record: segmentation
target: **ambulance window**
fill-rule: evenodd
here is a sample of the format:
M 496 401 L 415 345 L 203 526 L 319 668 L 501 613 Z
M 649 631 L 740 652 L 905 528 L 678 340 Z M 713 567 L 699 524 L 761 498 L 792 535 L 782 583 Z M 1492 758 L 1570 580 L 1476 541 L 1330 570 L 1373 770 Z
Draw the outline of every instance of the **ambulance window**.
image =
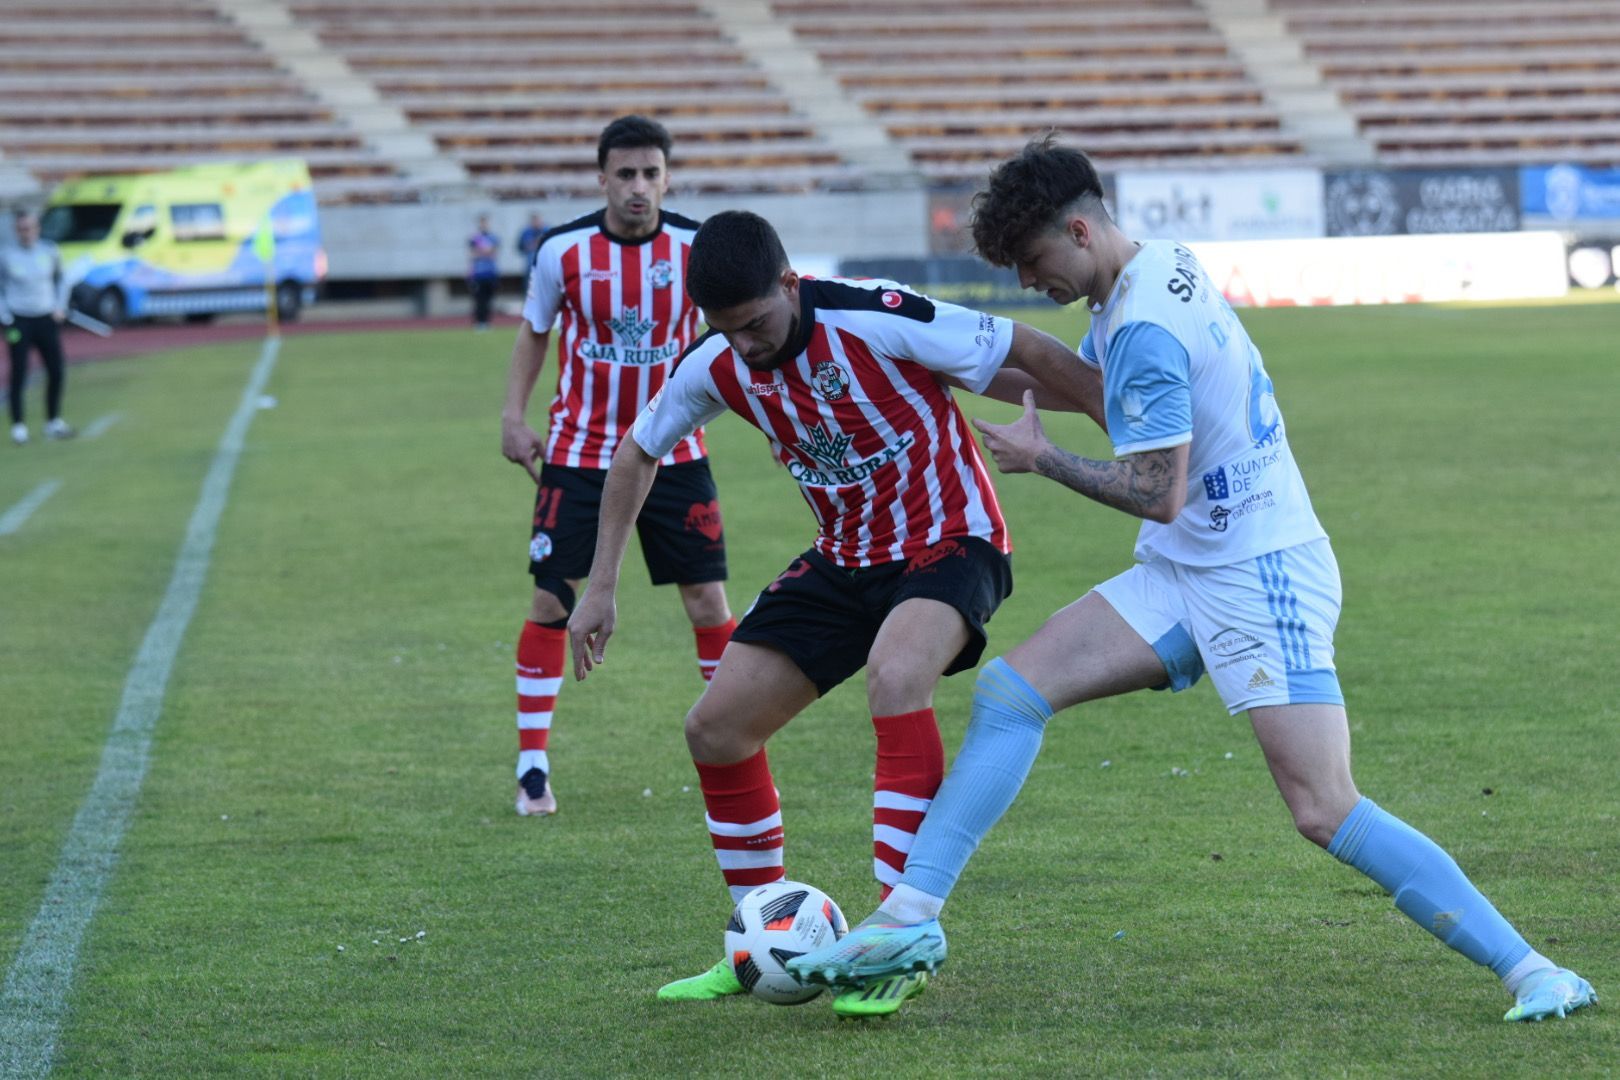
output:
M 127 221 L 122 241 L 125 247 L 133 249 L 146 241 L 156 232 L 158 219 L 155 207 L 149 204 L 142 204 L 131 211 Z
M 111 231 L 122 208 L 120 204 L 60 204 L 49 207 L 41 219 L 41 236 L 55 243 L 94 243 L 105 239 Z
M 216 203 L 201 203 L 197 204 L 173 204 L 170 209 L 171 228 L 177 242 L 225 239 L 224 220 L 222 206 Z

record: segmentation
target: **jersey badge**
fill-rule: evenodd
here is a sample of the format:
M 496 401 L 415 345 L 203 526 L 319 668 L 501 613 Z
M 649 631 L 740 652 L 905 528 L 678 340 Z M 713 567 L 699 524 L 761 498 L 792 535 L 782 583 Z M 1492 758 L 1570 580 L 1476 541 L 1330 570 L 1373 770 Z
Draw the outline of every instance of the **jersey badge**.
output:
M 849 386 L 848 374 L 834 361 L 823 361 L 812 365 L 811 380 L 818 393 L 827 401 L 835 401 L 843 398 L 848 394 Z
M 648 280 L 653 289 L 666 289 L 672 285 L 674 278 L 674 269 L 672 263 L 665 259 L 659 259 L 651 264 L 648 270 Z
M 903 301 L 901 294 L 892 290 L 886 290 L 881 294 L 880 299 L 883 306 L 890 309 L 894 309 L 899 307 Z

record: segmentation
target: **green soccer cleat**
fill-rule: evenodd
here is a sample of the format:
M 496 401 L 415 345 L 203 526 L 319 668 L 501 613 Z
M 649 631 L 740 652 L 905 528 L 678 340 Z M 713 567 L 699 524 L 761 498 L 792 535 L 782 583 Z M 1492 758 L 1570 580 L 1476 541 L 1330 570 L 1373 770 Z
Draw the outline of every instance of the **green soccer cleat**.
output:
M 840 991 L 834 998 L 833 1009 L 840 1019 L 855 1019 L 886 1018 L 897 1012 L 905 1001 L 922 994 L 927 986 L 928 974 L 920 972 L 897 975 L 874 982 L 864 988 L 851 988 Z
M 933 919 L 917 924 L 900 924 L 883 920 L 881 911 L 873 920 L 861 924 L 837 942 L 786 961 L 786 968 L 800 983 L 861 988 L 895 976 L 916 972 L 935 972 L 946 958 L 946 940 L 939 922 Z
M 699 975 L 671 982 L 661 987 L 657 992 L 657 999 L 664 1001 L 699 1001 L 712 1000 L 746 992 L 727 960 L 723 959 L 709 970 Z
M 1587 981 L 1568 969 L 1559 968 L 1551 970 L 1520 991 L 1516 1005 L 1504 1015 L 1504 1021 L 1540 1021 L 1550 1016 L 1562 1018 L 1580 1008 L 1597 1003 L 1598 999 L 1591 986 Z

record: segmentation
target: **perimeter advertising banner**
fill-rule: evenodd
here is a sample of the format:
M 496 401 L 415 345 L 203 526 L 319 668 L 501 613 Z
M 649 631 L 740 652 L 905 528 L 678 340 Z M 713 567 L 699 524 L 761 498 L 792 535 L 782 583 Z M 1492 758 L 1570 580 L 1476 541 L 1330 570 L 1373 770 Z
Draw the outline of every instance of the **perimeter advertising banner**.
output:
M 1236 241 L 1323 237 L 1323 174 L 1315 169 L 1291 168 L 1258 170 L 1148 171 L 1125 170 L 1116 174 L 1114 190 L 1118 221 L 1126 234 L 1134 239 L 1173 239 L 1183 241 Z
M 1620 169 L 1600 169 L 1567 164 L 1548 167 L 1528 167 L 1520 170 L 1522 210 L 1525 216 L 1549 220 L 1553 222 L 1620 221 Z
M 1510 300 L 1566 296 L 1569 282 L 1563 237 L 1553 231 L 1432 236 L 1346 237 L 1313 240 L 1190 244 L 1214 283 L 1235 306 L 1303 306 Z
M 1459 233 L 1513 232 L 1520 228 L 1520 189 L 1517 169 L 1484 169 L 1362 170 L 1331 172 L 1325 177 L 1324 196 L 1326 235 L 1333 236 L 1417 235 Z

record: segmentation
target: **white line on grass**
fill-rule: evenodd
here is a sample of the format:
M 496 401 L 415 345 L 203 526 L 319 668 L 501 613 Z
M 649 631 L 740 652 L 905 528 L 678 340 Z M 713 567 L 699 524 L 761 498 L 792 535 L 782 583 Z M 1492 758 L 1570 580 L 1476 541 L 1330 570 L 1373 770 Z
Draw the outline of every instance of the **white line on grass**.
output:
M 39 909 L 24 938 L 0 994 L 0 1077 L 44 1077 L 50 1073 L 80 946 L 115 864 L 120 843 L 148 766 L 152 730 L 159 715 L 173 663 L 202 590 L 217 529 L 248 426 L 279 351 L 279 338 L 268 338 L 215 453 L 187 529 L 170 582 L 130 670 L 96 778 L 73 823 Z
M 82 438 L 86 440 L 91 440 L 99 438 L 118 422 L 121 417 L 121 413 L 113 412 L 100 417 L 88 425 L 83 431 Z
M 26 522 L 32 514 L 60 488 L 61 484 L 59 480 L 52 479 L 43 482 L 21 500 L 0 515 L 0 536 L 10 535 L 17 532 Z

